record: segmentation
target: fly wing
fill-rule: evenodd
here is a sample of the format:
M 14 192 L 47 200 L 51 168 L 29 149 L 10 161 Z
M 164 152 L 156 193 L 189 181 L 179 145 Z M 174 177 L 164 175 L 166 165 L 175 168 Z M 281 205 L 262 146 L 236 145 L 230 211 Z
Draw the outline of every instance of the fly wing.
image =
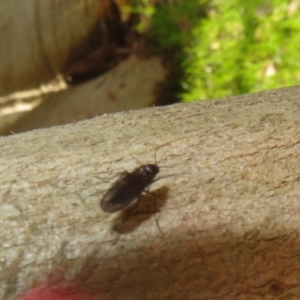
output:
M 139 197 L 145 188 L 145 183 L 141 175 L 137 172 L 134 171 L 130 173 L 124 172 L 120 177 L 113 185 L 104 195 L 100 203 L 102 210 L 109 213 L 113 213 L 121 210 L 126 207 Z

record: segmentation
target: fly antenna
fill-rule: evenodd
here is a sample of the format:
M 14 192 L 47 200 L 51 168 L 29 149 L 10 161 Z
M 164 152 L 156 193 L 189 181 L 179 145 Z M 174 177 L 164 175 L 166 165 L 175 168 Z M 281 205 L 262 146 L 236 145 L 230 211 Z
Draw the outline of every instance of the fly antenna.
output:
M 158 166 L 157 163 L 157 156 L 156 158 L 157 149 L 155 149 L 154 157 L 155 165 Z

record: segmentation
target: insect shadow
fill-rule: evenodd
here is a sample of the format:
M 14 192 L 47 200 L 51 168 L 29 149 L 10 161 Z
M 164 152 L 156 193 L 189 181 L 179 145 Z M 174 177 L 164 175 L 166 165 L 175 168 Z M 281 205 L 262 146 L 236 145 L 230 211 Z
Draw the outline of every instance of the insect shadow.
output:
M 141 224 L 149 219 L 154 215 L 156 224 L 161 234 L 162 233 L 157 218 L 156 214 L 164 207 L 167 201 L 168 197 L 168 193 L 169 189 L 164 186 L 160 188 L 150 192 L 145 192 L 139 196 L 139 198 L 132 204 L 120 211 L 119 215 L 113 220 L 112 230 L 120 234 L 124 234 L 129 233 L 138 228 Z
M 163 234 L 159 226 L 155 212 L 160 210 L 167 198 L 167 190 L 165 190 L 163 194 L 161 189 L 157 195 L 158 190 L 154 193 L 149 193 L 148 190 L 149 186 L 156 181 L 170 176 L 170 175 L 159 178 L 155 176 L 160 172 L 160 168 L 157 163 L 156 156 L 156 150 L 154 157 L 155 164 L 148 164 L 140 165 L 130 172 L 126 171 L 122 172 L 117 179 L 113 182 L 111 186 L 104 194 L 99 204 L 102 210 L 107 213 L 119 213 L 119 217 L 111 229 L 120 233 L 124 233 L 129 232 L 144 220 L 148 219 L 151 214 L 154 213 L 155 220 L 160 233 Z M 132 215 L 141 215 L 138 219 L 142 221 L 134 224 L 131 230 L 128 224 L 125 228 L 124 225 Z M 166 199 L 163 201 L 158 201 L 156 198 L 160 195 L 160 199 Z M 148 210 L 147 208 L 147 203 L 153 203 Z M 163 198 L 162 195 L 166 195 Z

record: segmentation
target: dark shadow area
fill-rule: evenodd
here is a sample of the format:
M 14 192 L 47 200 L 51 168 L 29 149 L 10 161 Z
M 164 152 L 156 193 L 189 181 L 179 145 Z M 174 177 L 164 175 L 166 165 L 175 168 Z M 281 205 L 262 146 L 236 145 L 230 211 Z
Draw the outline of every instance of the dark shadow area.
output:
M 225 223 L 212 220 L 210 224 L 201 222 L 203 217 L 211 212 L 200 211 L 191 217 L 190 211 L 185 210 L 177 207 L 177 218 L 164 216 L 164 223 L 168 222 L 168 228 L 162 227 L 164 235 L 154 234 L 149 229 L 146 236 L 133 234 L 126 242 L 119 241 L 115 244 L 113 235 L 104 240 L 98 239 L 97 230 L 102 230 L 102 227 L 92 229 L 95 234 L 90 235 L 90 225 L 81 219 L 73 219 L 81 225 L 82 231 L 68 236 L 55 257 L 48 258 L 51 265 L 44 272 L 48 277 L 48 281 L 44 283 L 43 278 L 36 274 L 36 283 L 43 283 L 54 289 L 65 288 L 84 293 L 87 297 L 82 299 L 123 299 L 243 299 L 295 299 L 295 290 L 300 288 L 299 266 L 300 240 L 298 221 L 298 211 L 288 214 L 294 220 L 289 228 L 282 220 L 288 215 L 279 216 L 271 215 L 253 225 L 243 224 L 240 216 Z M 168 197 L 169 189 L 165 186 L 151 191 L 153 195 L 143 194 L 132 214 L 132 207 L 121 212 L 110 226 L 119 226 L 126 221 L 119 232 L 121 235 L 133 231 L 158 212 L 164 210 Z M 32 270 L 39 270 L 37 266 L 22 266 L 22 272 L 28 273 Z M 98 221 L 95 216 L 89 223 Z M 75 251 L 76 256 L 68 256 Z M 55 239 L 51 234 L 48 240 Z M 153 202 L 156 206 L 153 212 Z M 197 226 L 198 221 L 203 226 Z M 81 248 L 76 248 L 78 244 Z
M 121 211 L 114 221 L 113 220 L 112 230 L 120 234 L 124 234 L 129 233 L 133 231 L 150 218 L 160 211 L 165 205 L 168 198 L 168 193 L 169 189 L 166 187 L 162 187 L 149 193 L 142 194 L 138 201 Z
M 122 252 L 121 256 L 116 256 L 112 253 L 100 243 L 96 243 L 92 246 L 94 250 L 86 259 L 81 273 L 71 282 L 66 285 L 71 288 L 78 288 L 86 294 L 88 299 L 210 299 L 276 299 L 288 299 L 294 293 L 293 288 L 300 285 L 298 273 L 300 246 L 300 237 L 298 231 L 290 232 L 283 230 L 279 232 L 263 232 L 259 228 L 251 230 L 241 236 L 230 232 L 221 236 L 212 228 L 211 230 L 195 232 L 194 229 L 168 237 L 167 247 L 160 239 L 152 239 L 150 244 L 133 244 L 127 245 L 131 251 Z M 140 225 L 144 218 L 137 214 L 132 218 L 130 226 L 125 226 L 126 230 Z M 60 269 L 63 275 L 69 267 L 66 261 L 60 261 L 66 267 L 55 265 L 54 273 Z M 50 281 L 49 285 L 56 288 L 66 284 Z M 141 203 L 143 209 L 145 202 L 150 201 L 147 195 Z M 165 193 L 164 189 L 158 189 L 154 194 Z M 287 271 L 290 275 L 285 278 Z M 261 297 L 256 297 L 258 292 Z M 293 284 L 289 285 L 292 279 Z M 153 214 L 149 213 L 148 217 Z

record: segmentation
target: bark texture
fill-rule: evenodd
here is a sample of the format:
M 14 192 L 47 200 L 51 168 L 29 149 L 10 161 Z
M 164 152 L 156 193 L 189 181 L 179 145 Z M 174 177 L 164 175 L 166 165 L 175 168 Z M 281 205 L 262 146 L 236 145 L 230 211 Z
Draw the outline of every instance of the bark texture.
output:
M 0 190 L 1 247 L 0 252 L 0 299 L 13 299 L 34 288 L 70 292 L 64 299 L 142 299 L 298 299 L 300 292 L 299 261 L 300 241 L 299 235 L 300 165 L 299 87 L 284 89 L 232 98 L 225 100 L 176 105 L 108 115 L 70 125 L 34 131 L 0 139 L 0 168 L 2 176 Z M 124 170 L 132 171 L 138 164 L 153 163 L 155 151 L 161 179 L 150 186 L 153 197 L 146 195 L 141 198 L 135 214 L 128 216 L 128 212 L 112 215 L 102 212 L 99 207 L 100 192 L 106 190 L 116 178 L 111 178 Z M 163 233 L 161 234 L 155 222 L 153 199 L 155 198 L 158 223 Z

